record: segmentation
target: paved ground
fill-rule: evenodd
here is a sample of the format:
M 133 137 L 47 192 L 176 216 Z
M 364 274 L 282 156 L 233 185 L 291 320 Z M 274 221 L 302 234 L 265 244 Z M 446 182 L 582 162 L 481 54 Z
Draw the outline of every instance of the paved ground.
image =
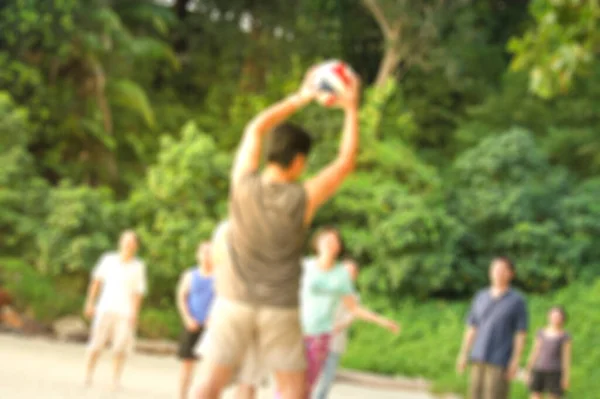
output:
M 114 394 L 109 388 L 111 365 L 107 356 L 100 360 L 94 385 L 90 388 L 83 388 L 82 362 L 84 355 L 84 346 L 60 343 L 39 339 L 23 338 L 11 335 L 0 335 L 0 399 L 26 399 L 42 397 L 48 399 L 124 399 L 176 398 L 176 392 L 178 365 L 175 359 L 137 354 L 130 359 L 125 371 L 122 391 Z M 390 399 L 432 399 L 429 395 L 421 393 L 406 393 L 395 391 L 385 391 L 337 383 L 331 395 L 333 399 L 358 399 L 367 398 Z M 272 393 L 265 389 L 260 395 L 260 399 L 273 398 Z

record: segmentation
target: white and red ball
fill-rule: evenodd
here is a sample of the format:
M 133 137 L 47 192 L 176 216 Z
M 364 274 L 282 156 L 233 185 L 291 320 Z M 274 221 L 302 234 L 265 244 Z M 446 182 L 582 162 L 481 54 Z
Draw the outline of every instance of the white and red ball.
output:
M 355 73 L 349 65 L 339 60 L 330 60 L 318 65 L 314 73 L 314 83 L 317 91 L 316 100 L 323 105 L 330 107 L 336 105 L 339 99 L 346 96 L 351 86 L 352 78 Z

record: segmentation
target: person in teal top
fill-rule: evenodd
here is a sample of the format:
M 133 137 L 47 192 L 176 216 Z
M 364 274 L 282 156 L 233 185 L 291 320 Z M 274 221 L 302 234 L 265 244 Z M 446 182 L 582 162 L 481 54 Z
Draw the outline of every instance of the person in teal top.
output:
M 350 271 L 338 259 L 343 255 L 344 247 L 342 238 L 338 230 L 332 227 L 324 227 L 315 234 L 313 241 L 316 256 L 304 260 L 303 264 L 304 272 L 301 283 L 300 299 L 301 309 L 301 321 L 304 337 L 307 361 L 307 391 L 310 396 L 317 381 L 329 352 L 330 341 L 334 328 L 335 313 L 342 303 L 353 316 L 378 325 L 395 333 L 399 331 L 398 324 L 359 305 Z
M 346 269 L 341 263 L 335 262 L 330 269 L 323 269 L 319 264 L 318 258 L 306 258 L 303 263 L 303 273 L 301 293 L 302 306 L 301 309 L 301 319 L 304 335 L 313 336 L 328 333 L 333 331 L 333 323 L 336 310 L 342 301 L 343 297 L 354 293 L 354 287 Z

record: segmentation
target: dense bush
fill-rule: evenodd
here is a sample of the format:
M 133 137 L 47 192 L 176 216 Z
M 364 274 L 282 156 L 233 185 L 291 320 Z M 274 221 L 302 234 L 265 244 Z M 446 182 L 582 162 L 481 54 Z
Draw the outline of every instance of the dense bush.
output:
M 497 5 L 442 2 L 425 12 L 420 3 L 375 2 L 383 11 L 379 14 L 357 1 L 342 9 L 329 1 L 275 2 L 270 6 L 229 1 L 195 7 L 183 0 L 173 9 L 152 1 L 86 2 L 67 0 L 55 5 L 40 1 L 0 4 L 0 195 L 0 243 L 3 254 L 20 257 L 44 274 L 85 276 L 102 252 L 115 246 L 120 229 L 132 226 L 139 231 L 151 281 L 151 303 L 172 306 L 172 288 L 180 272 L 193 263 L 194 247 L 225 217 L 230 157 L 248 120 L 269 104 L 296 89 L 307 66 L 326 56 L 350 60 L 363 79 L 364 93 L 361 110 L 361 146 L 356 173 L 318 216 L 315 224 L 334 223 L 340 226 L 355 256 L 366 266 L 364 285 L 371 291 L 393 296 L 452 297 L 469 295 L 485 281 L 488 259 L 501 252 L 517 259 L 519 266 L 518 284 L 526 290 L 546 291 L 595 274 L 600 255 L 593 242 L 598 233 L 597 184 L 593 179 L 600 169 L 597 124 L 600 87 L 600 63 L 587 59 L 587 80 L 564 76 L 569 91 L 544 99 L 529 93 L 527 71 L 511 71 L 505 45 L 515 36 L 516 67 L 528 67 L 533 45 L 522 32 L 536 31 L 540 8 L 533 9 L 532 20 L 524 4 Z M 314 105 L 293 117 L 316 137 L 308 174 L 325 165 L 337 152 L 343 112 Z M 376 14 L 404 28 L 401 47 L 373 19 Z M 568 21 L 562 21 L 558 33 L 581 27 L 582 18 L 593 18 L 579 7 Z M 239 29 L 248 14 L 257 22 Z M 401 22 L 409 14 L 414 25 Z
M 58 275 L 62 273 L 90 271 L 97 261 L 100 254 L 107 249 L 115 246 L 120 231 L 128 226 L 129 215 L 125 211 L 122 204 L 115 201 L 110 190 L 106 188 L 92 188 L 84 186 L 74 186 L 68 182 L 64 182 L 60 185 L 52 188 L 45 199 L 44 204 L 47 213 L 43 221 L 43 228 L 36 231 L 36 248 L 38 255 L 35 264 L 41 273 Z
M 382 148 L 378 159 L 369 155 L 389 142 L 372 138 L 359 162 L 362 167 L 344 186 L 341 192 L 319 215 L 315 224 L 334 223 L 340 226 L 352 252 L 367 268 L 364 283 L 369 290 L 395 296 L 460 296 L 472 293 L 485 281 L 488 261 L 496 254 L 508 254 L 518 261 L 518 284 L 527 290 L 546 291 L 585 276 L 596 276 L 599 254 L 594 242 L 600 215 L 594 200 L 599 184 L 593 179 L 579 183 L 562 167 L 551 165 L 532 135 L 525 130 L 516 128 L 499 135 L 489 137 L 457 158 L 450 169 L 441 173 L 424 164 L 393 163 Z M 15 254 L 27 249 L 24 258 L 44 273 L 88 272 L 102 252 L 115 246 L 119 231 L 129 226 L 136 227 L 142 240 L 142 255 L 147 262 L 152 283 L 151 304 L 171 305 L 173 287 L 181 271 L 193 264 L 194 250 L 199 241 L 208 238 L 217 222 L 226 216 L 226 203 L 231 155 L 219 150 L 213 138 L 190 123 L 183 127 L 179 141 L 165 136 L 156 164 L 149 168 L 147 176 L 125 201 L 116 201 L 110 189 L 71 185 L 68 181 L 53 187 L 37 176 L 30 155 L 18 146 L 3 154 L 4 164 L 0 177 L 5 183 L 0 196 L 4 211 L 0 217 L 0 225 L 7 233 L 7 248 Z M 334 155 L 334 141 L 320 144 L 313 161 L 318 166 Z M 367 116 L 363 124 L 378 117 L 376 113 Z M 411 156 L 411 148 L 406 148 L 404 154 Z M 398 176 L 398 181 L 389 180 L 390 175 Z M 365 111 L 372 105 L 367 101 Z
M 600 248 L 597 244 L 597 239 L 600 234 L 600 204 L 597 200 L 600 195 L 600 179 L 596 177 L 585 181 L 578 185 L 569 196 L 563 199 L 562 207 L 564 214 L 565 231 L 567 236 L 570 237 L 569 245 L 565 250 L 565 256 L 571 257 L 574 265 L 587 265 L 581 276 L 584 280 L 588 278 L 599 271 Z
M 0 151 L 5 151 L 15 146 L 27 144 L 30 139 L 31 131 L 28 121 L 28 112 L 27 108 L 17 106 L 9 92 L 4 91 L 0 91 Z
M 151 297 L 158 303 L 172 304 L 175 283 L 181 272 L 195 263 L 194 254 L 199 241 L 210 239 L 214 227 L 226 213 L 226 202 L 230 164 L 230 156 L 218 150 L 214 141 L 211 137 L 199 131 L 194 124 L 187 124 L 182 130 L 180 142 L 164 137 L 157 163 L 149 169 L 146 181 L 133 192 L 128 204 L 130 213 L 135 218 L 137 230 L 143 243 L 143 255 L 147 263 L 149 276 L 151 283 Z
M 179 316 L 175 308 L 161 309 L 145 307 L 141 312 L 139 322 L 139 334 L 143 337 L 150 339 L 177 339 L 181 332 L 183 327 Z
M 37 175 L 33 158 L 26 150 L 18 145 L 0 154 L 0 210 L 0 231 L 2 242 L 2 251 L 4 255 L 20 255 L 29 261 L 37 260 L 37 253 L 33 252 L 35 236 L 43 224 L 42 222 L 46 213 L 45 202 L 49 189 L 47 182 Z
M 462 154 L 456 159 L 447 179 L 450 183 L 447 206 L 465 225 L 469 232 L 470 239 L 463 248 L 471 255 L 473 263 L 484 266 L 494 254 L 509 254 L 519 262 L 518 280 L 529 289 L 542 290 L 559 285 L 576 274 L 573 268 L 582 266 L 565 257 L 565 249 L 569 246 L 570 237 L 564 233 L 563 219 L 564 215 L 560 200 L 568 196 L 571 182 L 566 172 L 560 168 L 551 166 L 530 133 L 521 129 L 513 129 L 503 134 L 485 139 L 478 145 Z
M 14 299 L 14 306 L 28 316 L 40 322 L 49 324 L 58 318 L 67 315 L 79 313 L 84 300 L 76 288 L 82 288 L 74 285 L 61 286 L 52 278 L 40 274 L 35 268 L 19 259 L 11 258 L 0 258 L 0 279 L 6 289 Z
M 372 290 L 397 296 L 414 295 L 421 297 L 466 295 L 477 289 L 487 278 L 487 266 L 492 257 L 503 254 L 513 257 L 519 266 L 517 279 L 520 286 L 531 291 L 544 292 L 574 281 L 577 277 L 598 275 L 598 256 L 593 241 L 596 234 L 597 207 L 591 199 L 597 188 L 597 180 L 578 182 L 566 169 L 551 164 L 531 133 L 523 129 L 515 128 L 498 135 L 490 136 L 459 156 L 447 171 L 431 173 L 425 166 L 412 170 L 422 178 L 417 185 L 412 181 L 389 181 L 389 173 L 403 177 L 401 162 L 384 174 L 385 158 L 369 161 L 374 170 L 362 170 L 353 176 L 319 218 L 316 223 L 336 223 L 342 228 L 352 253 L 365 265 L 369 265 L 364 282 Z

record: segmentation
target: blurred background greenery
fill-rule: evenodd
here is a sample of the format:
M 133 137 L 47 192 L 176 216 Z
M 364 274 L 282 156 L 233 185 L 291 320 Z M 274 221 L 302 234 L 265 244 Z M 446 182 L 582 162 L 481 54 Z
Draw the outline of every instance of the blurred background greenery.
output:
M 194 263 L 194 248 L 225 215 L 231 155 L 246 122 L 258 111 L 294 89 L 308 65 L 329 58 L 346 59 L 360 74 L 366 87 L 361 113 L 362 147 L 357 171 L 315 222 L 339 224 L 355 256 L 364 266 L 359 285 L 368 303 L 403 322 L 406 334 L 394 339 L 369 326 L 357 327 L 345 365 L 390 374 L 421 375 L 434 381 L 438 390 L 463 391 L 465 381 L 453 373 L 468 298 L 486 283 L 488 262 L 495 254 L 507 254 L 517 260 L 517 286 L 529 295 L 533 330 L 543 325 L 547 307 L 558 301 L 572 313 L 570 325 L 574 338 L 573 397 L 588 397 L 599 390 L 600 343 L 591 326 L 598 324 L 600 257 L 600 127 L 599 7 L 595 0 L 470 1 L 342 0 L 255 1 L 249 0 L 88 0 L 11 0 L 0 3 L 0 276 L 20 307 L 45 323 L 63 315 L 79 312 L 89 273 L 102 252 L 113 248 L 121 229 L 133 226 L 139 233 L 152 287 L 141 319 L 141 334 L 156 338 L 176 336 L 180 328 L 174 308 L 174 286 L 180 272 Z M 341 113 L 312 106 L 294 118 L 312 131 L 317 143 L 311 162 L 312 172 L 335 156 L 341 121 Z M 524 397 L 524 387 L 517 386 L 513 397 Z

